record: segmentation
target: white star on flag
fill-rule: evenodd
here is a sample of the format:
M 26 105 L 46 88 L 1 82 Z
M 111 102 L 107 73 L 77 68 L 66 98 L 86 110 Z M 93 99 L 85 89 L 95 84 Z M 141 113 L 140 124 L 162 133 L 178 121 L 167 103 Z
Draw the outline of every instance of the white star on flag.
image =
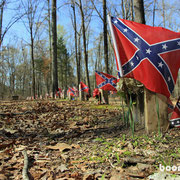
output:
M 161 48 L 166 50 L 168 46 L 165 44 L 164 44 L 161 46 L 163 47 Z
M 127 32 L 129 30 L 126 28 L 125 27 L 124 32 Z
M 131 62 L 131 66 L 134 66 L 134 64 L 135 63 Z
M 137 36 L 134 40 L 135 40 L 136 43 L 137 41 L 138 43 L 139 39 Z
M 151 48 L 147 49 L 146 48 L 146 53 L 149 54 L 152 52 L 150 49 Z
M 161 61 L 159 64 L 158 62 L 158 66 L 162 68 L 163 64 Z

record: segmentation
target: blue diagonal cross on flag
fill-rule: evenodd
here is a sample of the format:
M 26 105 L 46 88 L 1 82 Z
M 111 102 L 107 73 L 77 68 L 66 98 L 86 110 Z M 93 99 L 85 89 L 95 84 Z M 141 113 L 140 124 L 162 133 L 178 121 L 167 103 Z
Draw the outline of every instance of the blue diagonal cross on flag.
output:
M 124 77 L 131 77 L 136 79 L 143 83 L 146 87 L 153 91 L 164 94 L 169 97 L 172 92 L 174 88 L 177 77 L 178 72 L 180 65 L 180 34 L 160 27 L 153 27 L 130 21 L 121 19 L 115 17 L 111 17 L 112 27 L 113 30 L 112 33 L 114 35 L 115 43 L 117 50 L 115 48 L 117 67 L 119 76 L 120 78 L 120 68 Z M 117 57 L 117 52 L 119 56 L 119 60 Z
M 82 91 L 84 91 L 89 88 L 87 87 L 85 87 L 80 90 Z
M 73 88 L 69 87 L 68 90 L 68 94 L 69 92 L 71 96 L 76 96 L 75 91 Z

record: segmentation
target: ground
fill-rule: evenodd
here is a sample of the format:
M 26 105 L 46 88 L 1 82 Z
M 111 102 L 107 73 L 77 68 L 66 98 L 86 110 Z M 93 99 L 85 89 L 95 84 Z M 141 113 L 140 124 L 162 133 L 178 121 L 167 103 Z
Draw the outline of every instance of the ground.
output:
M 133 138 L 130 129 L 124 125 L 121 106 L 117 103 L 109 105 L 98 105 L 93 101 L 86 102 L 58 100 L 42 100 L 40 101 L 0 101 L 0 179 L 4 180 L 7 179 L 19 180 L 23 179 L 24 160 L 26 156 L 23 152 L 27 152 L 28 160 L 28 175 L 31 179 L 40 180 L 38 179 L 47 180 L 66 179 L 85 180 L 102 179 L 121 180 L 148 179 L 148 176 L 159 171 L 160 164 L 164 167 L 180 166 L 180 129 L 171 129 L 167 132 L 161 135 L 154 133 L 147 136 L 143 129 L 136 125 L 136 130 Z M 179 177 L 180 171 L 170 171 L 172 179 Z

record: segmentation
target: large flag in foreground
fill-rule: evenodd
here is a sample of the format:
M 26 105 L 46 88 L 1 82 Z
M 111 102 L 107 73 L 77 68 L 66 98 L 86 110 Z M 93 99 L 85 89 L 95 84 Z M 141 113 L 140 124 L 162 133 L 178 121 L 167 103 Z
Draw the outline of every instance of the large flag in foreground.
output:
M 80 82 L 80 90 L 85 92 L 89 93 L 89 89 L 87 85 L 82 82 Z
M 177 102 L 171 117 L 170 120 L 170 125 L 173 127 L 180 127 L 180 97 Z
M 109 22 L 114 45 L 117 67 L 119 77 L 128 77 L 133 78 L 139 81 L 144 84 L 146 88 L 154 92 L 162 94 L 169 97 L 173 90 L 177 79 L 178 71 L 180 67 L 180 34 L 166 29 L 161 27 L 153 27 L 146 25 L 126 20 L 121 19 L 114 17 L 109 18 Z
M 117 78 L 114 77 L 114 76 L 101 72 L 96 71 L 95 73 L 96 79 L 96 81 L 98 88 L 105 90 L 112 91 L 117 91 L 116 86 L 117 82 Z

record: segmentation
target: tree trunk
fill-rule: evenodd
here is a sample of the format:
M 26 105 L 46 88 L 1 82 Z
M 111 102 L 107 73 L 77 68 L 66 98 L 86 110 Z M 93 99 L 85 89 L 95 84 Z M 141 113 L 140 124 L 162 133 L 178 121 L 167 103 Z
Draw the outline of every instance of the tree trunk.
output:
M 49 53 L 50 61 L 52 62 L 52 45 L 51 38 L 52 40 L 51 31 L 51 22 L 50 18 L 51 20 L 50 15 L 50 0 L 47 0 L 48 4 L 48 27 L 49 25 L 48 29 L 49 33 L 48 31 L 49 35 Z M 46 78 L 48 79 L 46 79 L 47 93 L 50 94 L 50 90 L 49 85 L 51 88 L 52 84 L 52 75 L 51 77 L 52 73 L 52 64 L 51 62 L 49 65 L 49 70 L 50 70 Z
M 168 119 L 167 112 L 167 98 L 164 96 L 160 94 L 154 93 L 145 88 L 144 89 L 144 106 L 145 124 L 145 128 L 147 133 L 152 133 L 150 132 L 156 131 L 160 132 L 162 129 L 163 131 L 167 129 L 168 122 L 167 119 Z M 134 0 L 135 19 L 136 22 L 140 23 L 145 24 L 144 7 L 143 0 Z M 139 111 L 140 108 L 141 107 L 137 107 Z M 158 111 L 157 109 L 159 109 L 159 113 Z
M 78 48 L 78 56 L 77 54 L 78 58 L 77 56 L 78 60 L 78 65 L 79 73 L 78 71 L 79 75 L 80 78 L 80 76 L 82 71 L 81 70 L 81 37 L 79 33 L 78 40 L 78 46 L 77 44 Z
M 145 19 L 144 8 L 144 4 L 143 0 L 134 0 L 134 7 L 135 19 L 134 17 L 135 22 L 136 22 L 140 23 L 145 24 Z
M 67 80 L 68 76 L 67 76 L 69 71 L 68 66 L 68 62 L 67 64 L 68 58 L 66 53 L 65 58 L 66 58 L 65 69 L 65 78 L 64 76 L 65 82 L 63 79 L 65 88 L 67 91 L 68 87 L 67 88 L 68 85 L 68 78 Z
M 135 108 L 137 115 L 138 113 L 137 117 L 140 124 L 144 127 L 145 123 L 144 122 L 144 101 L 142 101 L 142 97 L 144 97 L 143 92 L 139 91 L 137 94 L 136 100 L 137 102 L 133 107 L 134 110 Z M 144 7 L 144 5 L 143 0 L 134 0 L 134 12 L 135 14 L 134 21 L 140 23 L 145 24 Z
M 75 45 L 75 53 L 76 65 L 77 79 L 77 86 L 79 86 L 80 82 L 80 70 L 79 61 L 77 53 L 77 31 L 76 20 L 75 5 L 74 1 L 72 1 L 72 5 L 74 20 L 74 31 Z
M 133 4 L 133 0 L 130 0 L 131 13 L 131 20 L 134 21 L 134 11 Z
M 36 91 L 35 84 L 36 84 L 35 79 L 35 68 L 34 53 L 34 43 L 33 34 L 32 23 L 30 28 L 31 40 L 31 55 L 32 69 L 32 93 L 35 100 Z
M 122 14 L 123 19 L 125 19 L 125 15 L 124 6 L 124 0 L 121 0 L 121 4 Z
M 83 34 L 83 39 L 84 53 L 85 68 L 86 78 L 86 84 L 88 85 L 89 89 L 89 94 L 91 94 L 90 82 L 89 77 L 88 62 L 88 55 L 86 47 L 86 40 L 85 27 L 84 18 L 84 14 L 83 12 L 81 0 L 79 0 L 79 5 L 81 13 L 82 28 Z
M 0 5 L 0 46 L 1 48 L 2 38 L 2 28 L 3 16 L 3 12 L 5 1 L 3 0 L 1 4 Z
M 106 5 L 106 0 L 103 0 L 103 24 L 104 28 L 103 28 L 104 44 L 104 53 L 105 67 L 105 71 L 108 75 L 109 73 L 109 69 L 108 54 L 108 46 L 107 31 L 107 20 Z M 104 92 L 100 94 L 103 96 L 105 103 L 105 104 L 109 104 L 108 91 L 104 91 Z
M 109 70 L 108 55 L 108 46 L 107 31 L 107 20 L 106 5 L 106 0 L 103 0 L 103 19 L 104 33 L 103 31 L 104 39 L 104 53 L 105 67 L 105 71 L 108 75 L 109 74 Z
M 53 85 L 52 89 L 53 93 L 53 98 L 55 97 L 55 93 L 57 89 L 58 91 L 58 80 L 57 65 L 57 32 L 56 17 L 56 0 L 52 0 L 52 69 L 53 77 L 52 75 L 53 83 L 52 81 Z
M 162 15 L 163 17 L 163 26 L 165 29 L 165 5 L 164 0 L 162 0 L 163 13 Z
M 155 24 L 155 17 L 156 5 L 156 0 L 154 0 L 153 13 L 153 28 Z

